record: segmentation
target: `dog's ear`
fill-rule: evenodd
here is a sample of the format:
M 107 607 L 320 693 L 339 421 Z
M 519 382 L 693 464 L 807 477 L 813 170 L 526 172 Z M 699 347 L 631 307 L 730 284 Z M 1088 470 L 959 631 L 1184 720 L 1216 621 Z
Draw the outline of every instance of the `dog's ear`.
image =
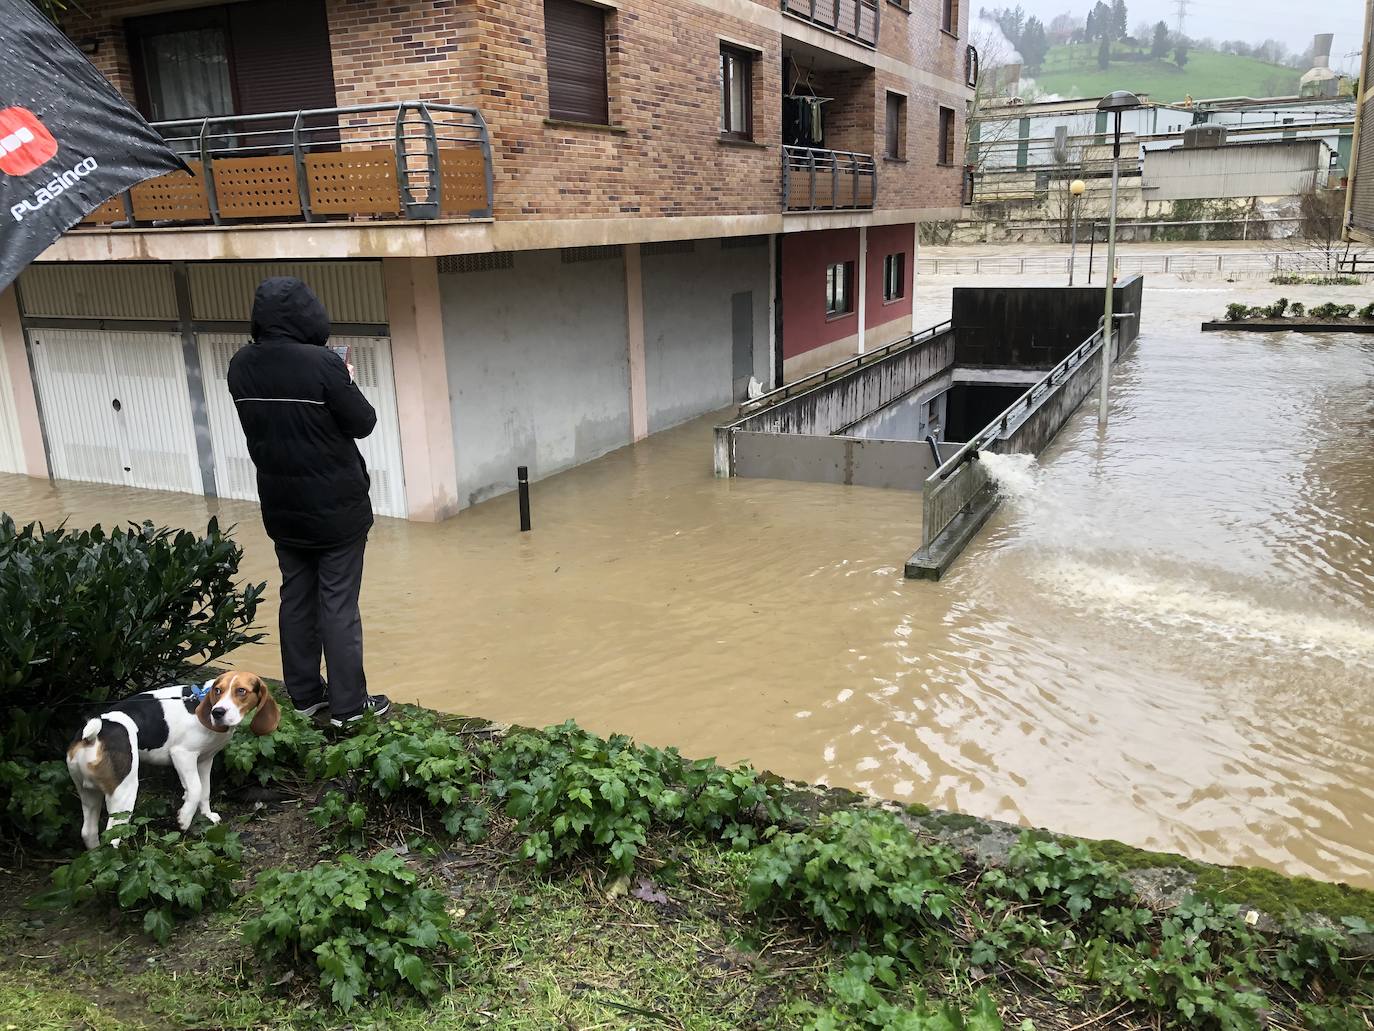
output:
M 280 722 L 280 712 L 278 704 L 267 685 L 260 677 L 254 677 L 258 696 L 258 707 L 250 726 L 251 731 L 258 736 L 268 735 L 274 732 Z

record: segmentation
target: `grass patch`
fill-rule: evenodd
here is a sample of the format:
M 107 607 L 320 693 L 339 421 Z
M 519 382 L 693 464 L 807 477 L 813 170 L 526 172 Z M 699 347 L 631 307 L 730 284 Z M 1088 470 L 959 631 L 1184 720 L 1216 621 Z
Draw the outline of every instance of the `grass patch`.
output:
M 1152 100 L 1164 102 L 1182 101 L 1188 94 L 1197 99 L 1237 95 L 1272 96 L 1296 93 L 1300 71 L 1236 55 L 1190 50 L 1186 65 L 1181 68 L 1174 62 L 1172 49 L 1165 60 L 1151 60 L 1140 50 L 1121 43 L 1113 44 L 1113 59 L 1107 71 L 1098 67 L 1099 44 L 1058 45 L 1050 48 L 1041 71 L 1034 77 L 1037 86 L 1049 93 L 1096 98 L 1118 88 L 1149 94 Z

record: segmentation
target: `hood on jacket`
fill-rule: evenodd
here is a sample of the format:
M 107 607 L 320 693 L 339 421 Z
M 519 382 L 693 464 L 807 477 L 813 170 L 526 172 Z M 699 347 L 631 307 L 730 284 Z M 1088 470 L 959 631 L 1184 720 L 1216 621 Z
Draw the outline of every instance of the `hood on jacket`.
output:
M 306 284 L 294 277 L 273 277 L 263 281 L 257 289 L 252 310 L 251 323 L 252 340 L 259 342 L 289 340 L 306 344 L 323 345 L 328 341 L 331 329 L 330 319 L 323 305 Z

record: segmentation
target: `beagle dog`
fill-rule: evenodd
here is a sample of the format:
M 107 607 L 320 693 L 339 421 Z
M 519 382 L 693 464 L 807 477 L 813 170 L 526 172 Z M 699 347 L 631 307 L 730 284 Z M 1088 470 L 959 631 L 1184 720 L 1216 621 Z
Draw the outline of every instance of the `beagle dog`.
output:
M 132 813 L 137 799 L 140 763 L 174 766 L 186 794 L 177 818 L 181 830 L 188 829 L 197 810 L 214 824 L 221 820 L 210 808 L 210 777 L 213 758 L 228 745 L 235 729 L 253 712 L 250 728 L 259 737 L 274 732 L 280 719 L 278 706 L 262 678 L 250 673 L 230 671 L 200 685 L 171 686 L 134 695 L 88 721 L 67 751 L 67 766 L 81 800 L 83 811 L 82 838 L 88 850 L 98 847 L 100 835 L 98 828 L 102 802 L 110 815 L 106 829 L 127 820 L 116 815 Z

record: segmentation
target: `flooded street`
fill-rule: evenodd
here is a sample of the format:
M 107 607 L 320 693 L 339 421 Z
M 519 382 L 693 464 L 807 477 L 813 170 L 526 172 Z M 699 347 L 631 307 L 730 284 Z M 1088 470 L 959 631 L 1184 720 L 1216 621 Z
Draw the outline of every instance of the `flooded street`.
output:
M 1357 335 L 1200 334 L 1197 326 L 1233 302 L 1354 300 L 1359 291 L 1147 279 L 1141 342 L 1116 372 L 1110 432 L 1100 440 L 1090 400 L 941 583 L 905 582 L 901 564 L 920 542 L 919 495 L 799 483 L 711 478 L 710 417 L 533 486 L 534 533 L 519 535 L 513 494 L 434 526 L 379 519 L 369 547 L 363 599 L 370 684 L 395 698 L 505 721 L 546 724 L 572 717 L 596 731 L 623 731 L 647 742 L 909 800 L 1229 863 L 1250 863 L 1374 887 L 1374 344 Z M 209 514 L 239 526 L 247 577 L 271 581 L 260 622 L 275 632 L 276 567 L 253 504 L 0 475 L 0 506 L 18 519 L 82 525 L 144 519 L 202 529 Z M 953 280 L 919 281 L 917 326 L 946 318 Z M 271 638 L 237 662 L 275 675 L 280 663 Z

